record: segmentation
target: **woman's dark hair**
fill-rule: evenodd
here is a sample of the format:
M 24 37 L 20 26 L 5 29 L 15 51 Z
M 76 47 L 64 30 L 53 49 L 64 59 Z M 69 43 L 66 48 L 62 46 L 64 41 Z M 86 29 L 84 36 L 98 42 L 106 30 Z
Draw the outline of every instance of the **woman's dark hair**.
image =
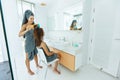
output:
M 40 46 L 41 43 L 43 39 L 44 33 L 43 29 L 38 27 L 37 26 L 34 30 L 34 35 L 36 46 Z
M 33 12 L 30 10 L 26 10 L 23 17 L 22 25 L 26 24 L 28 22 L 28 18 L 31 16 L 34 16 Z M 34 22 L 33 23 L 34 25 Z
M 27 23 L 30 16 L 34 16 L 33 12 L 30 10 L 26 10 L 24 13 L 22 24 L 22 26 Z M 22 37 L 25 38 L 25 35 Z M 34 25 L 34 22 L 33 23 Z
M 73 24 L 78 22 L 76 21 L 78 20 L 73 20 L 70 27 L 71 28 L 75 27 L 74 26 Z

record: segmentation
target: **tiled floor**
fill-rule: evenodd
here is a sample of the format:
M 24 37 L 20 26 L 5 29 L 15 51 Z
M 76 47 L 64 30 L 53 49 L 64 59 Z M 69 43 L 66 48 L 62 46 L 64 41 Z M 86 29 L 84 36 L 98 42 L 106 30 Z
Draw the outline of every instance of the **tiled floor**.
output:
M 102 72 L 95 68 L 91 65 L 87 65 L 80 67 L 80 69 L 78 71 L 74 72 L 72 72 L 64 67 L 60 65 L 59 68 L 61 72 L 61 75 L 59 75 L 55 73 L 52 71 L 52 67 L 49 67 L 47 72 L 47 76 L 46 80 L 117 80 L 117 79 L 103 72 Z M 40 65 L 43 65 L 43 69 L 36 69 L 34 62 L 35 61 L 31 61 L 31 68 L 35 73 L 35 75 L 34 76 L 30 76 L 27 72 L 25 65 L 24 60 L 23 58 L 19 56 L 20 57 L 16 57 L 15 61 L 16 63 L 17 73 L 18 77 L 17 75 L 18 80 L 45 80 L 43 79 L 44 77 L 45 72 L 46 68 L 43 64 Z
M 11 74 L 10 70 L 9 63 L 8 61 L 3 61 L 5 62 L 0 62 L 0 80 L 12 80 Z

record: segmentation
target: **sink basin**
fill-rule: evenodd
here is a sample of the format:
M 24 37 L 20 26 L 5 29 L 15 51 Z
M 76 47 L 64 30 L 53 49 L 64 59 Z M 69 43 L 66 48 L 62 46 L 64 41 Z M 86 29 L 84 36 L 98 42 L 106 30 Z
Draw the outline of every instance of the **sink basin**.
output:
M 49 47 L 50 46 L 51 46 L 58 49 L 66 52 L 70 54 L 75 55 L 76 53 L 80 53 L 81 45 L 75 45 L 77 44 L 71 45 L 70 42 L 60 41 L 55 41 L 51 40 L 53 41 L 45 41 Z
M 69 46 L 71 47 L 66 47 L 62 50 L 70 54 L 75 55 L 75 54 L 80 53 L 81 46 L 77 47 Z
M 65 47 L 71 46 L 70 45 L 70 43 L 69 42 L 61 41 L 44 41 L 46 42 L 48 46 L 52 46 L 56 48 L 61 50 L 62 49 Z
M 54 42 L 53 45 L 55 48 L 62 49 L 65 47 L 66 47 L 70 46 L 69 42 L 68 42 L 56 41 L 58 42 Z

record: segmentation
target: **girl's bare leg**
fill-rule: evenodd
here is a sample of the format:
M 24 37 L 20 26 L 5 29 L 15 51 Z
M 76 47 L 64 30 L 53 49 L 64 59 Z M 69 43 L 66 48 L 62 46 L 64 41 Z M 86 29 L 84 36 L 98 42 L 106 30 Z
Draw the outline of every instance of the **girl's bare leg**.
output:
M 61 56 L 59 53 L 61 52 L 57 49 L 52 47 L 49 47 L 51 51 L 52 52 L 57 54 L 59 60 L 60 60 Z M 59 62 L 59 61 L 56 61 L 55 64 L 53 71 L 57 73 L 57 74 L 61 74 L 61 72 L 57 69 Z
M 58 62 L 60 61 L 56 61 L 55 63 L 54 70 L 52 70 L 58 74 L 62 74 L 61 73 L 57 68 L 58 66 Z

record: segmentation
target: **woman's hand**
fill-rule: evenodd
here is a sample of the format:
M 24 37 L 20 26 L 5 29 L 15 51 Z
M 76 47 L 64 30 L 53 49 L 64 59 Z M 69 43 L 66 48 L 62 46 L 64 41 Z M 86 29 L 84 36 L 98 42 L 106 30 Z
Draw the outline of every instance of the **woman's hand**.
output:
M 54 51 L 49 51 L 53 54 L 54 54 Z
M 36 28 L 38 25 L 39 24 L 34 24 L 33 28 Z

